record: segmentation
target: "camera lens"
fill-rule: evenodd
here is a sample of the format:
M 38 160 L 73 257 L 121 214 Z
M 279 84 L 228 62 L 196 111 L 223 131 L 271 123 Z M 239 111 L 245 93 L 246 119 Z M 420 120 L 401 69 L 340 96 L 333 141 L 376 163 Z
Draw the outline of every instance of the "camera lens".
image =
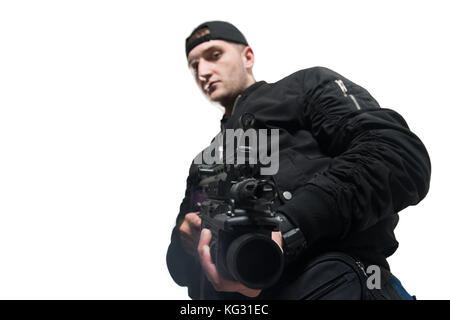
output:
M 252 234 L 245 234 L 237 238 L 229 246 L 226 257 L 227 268 L 231 275 L 238 281 L 250 288 L 257 289 L 261 289 L 269 287 L 275 283 L 281 275 L 284 263 L 282 252 L 277 243 L 273 241 L 270 237 L 254 233 Z

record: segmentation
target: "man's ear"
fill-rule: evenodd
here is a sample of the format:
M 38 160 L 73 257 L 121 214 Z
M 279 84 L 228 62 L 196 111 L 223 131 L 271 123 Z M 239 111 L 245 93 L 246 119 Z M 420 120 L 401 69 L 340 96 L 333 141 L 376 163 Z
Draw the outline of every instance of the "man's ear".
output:
M 242 51 L 242 55 L 243 63 L 245 68 L 251 71 L 254 64 L 254 53 L 251 47 L 250 46 L 246 46 Z

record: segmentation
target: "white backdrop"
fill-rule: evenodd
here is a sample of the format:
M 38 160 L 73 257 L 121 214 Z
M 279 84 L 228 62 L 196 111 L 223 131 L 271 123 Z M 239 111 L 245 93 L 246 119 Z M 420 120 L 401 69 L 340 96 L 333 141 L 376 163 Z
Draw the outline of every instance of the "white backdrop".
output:
M 446 271 L 450 268 L 447 246 L 450 240 L 447 183 L 450 179 L 448 168 L 448 78 L 449 72 L 448 12 L 443 1 L 329 1 L 104 1 L 0 1 L 0 299 L 188 299 L 186 288 L 179 288 L 171 279 L 165 264 L 165 254 L 183 193 L 190 160 L 217 134 L 221 111 L 203 98 L 186 66 L 183 40 L 199 23 L 209 20 L 226 20 L 235 24 L 246 36 L 256 55 L 255 75 L 257 79 L 273 82 L 300 69 L 318 65 L 330 68 L 368 89 L 383 107 L 393 108 L 403 115 L 412 129 L 424 141 L 432 160 L 432 182 L 429 194 L 418 206 L 405 209 L 395 230 L 401 247 L 389 261 L 393 271 L 411 293 L 422 299 L 447 299 L 449 282 Z

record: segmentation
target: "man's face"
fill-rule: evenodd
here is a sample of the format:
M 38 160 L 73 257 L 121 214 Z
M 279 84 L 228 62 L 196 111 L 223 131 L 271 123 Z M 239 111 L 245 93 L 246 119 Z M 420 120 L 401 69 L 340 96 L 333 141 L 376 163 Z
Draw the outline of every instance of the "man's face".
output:
M 234 100 L 237 95 L 246 88 L 248 81 L 248 74 L 244 64 L 245 58 L 240 47 L 230 42 L 219 40 L 210 40 L 200 44 L 190 51 L 188 58 L 188 64 L 194 75 L 196 81 L 202 91 L 211 101 L 215 101 L 225 105 Z

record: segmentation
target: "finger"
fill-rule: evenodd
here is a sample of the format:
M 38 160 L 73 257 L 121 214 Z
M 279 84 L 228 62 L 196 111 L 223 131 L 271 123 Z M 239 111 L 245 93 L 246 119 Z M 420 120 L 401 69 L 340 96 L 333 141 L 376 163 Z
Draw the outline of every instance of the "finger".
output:
M 248 288 L 239 282 L 230 280 L 223 277 L 219 272 L 216 266 L 212 261 L 209 244 L 211 240 L 212 235 L 211 231 L 205 228 L 202 231 L 200 238 L 198 249 L 199 254 L 200 258 L 200 262 L 207 278 L 212 284 L 216 291 L 229 292 L 239 292 L 247 296 L 252 297 L 256 297 L 262 290 L 252 289 Z
M 271 236 L 272 240 L 276 242 L 280 248 L 282 252 L 284 252 L 282 247 L 283 241 L 282 235 L 280 231 L 274 231 Z
M 221 282 L 221 277 L 216 267 L 212 262 L 211 256 L 210 253 L 210 249 L 208 245 L 202 245 L 204 246 L 199 246 L 199 250 L 200 260 L 201 265 L 207 278 L 217 290 L 220 288 Z
M 190 237 L 192 236 L 191 231 L 190 225 L 188 221 L 186 219 L 181 225 L 179 228 L 180 234 L 182 236 L 186 236 Z
M 249 297 L 254 298 L 258 296 L 261 292 L 263 290 L 259 289 L 254 289 L 248 288 L 244 286 L 244 289 L 240 290 L 242 291 L 237 291 L 244 295 Z
M 186 235 L 192 236 L 191 228 L 193 227 L 198 228 L 201 226 L 201 219 L 202 218 L 198 217 L 198 212 L 192 212 L 194 213 L 190 213 L 186 214 L 184 220 L 180 226 L 179 230 L 183 233 L 188 234 Z
M 204 246 L 209 246 L 210 243 L 212 238 L 212 234 L 210 230 L 206 228 L 205 228 L 201 231 L 198 247 L 200 251 Z M 199 254 L 201 253 L 199 250 Z
M 195 227 L 200 228 L 202 219 L 199 217 L 197 213 L 190 213 L 185 216 L 185 219 L 188 221 L 189 225 Z
M 185 235 L 189 237 L 193 237 L 193 233 L 196 229 L 198 232 L 198 228 L 191 226 L 187 221 L 181 225 L 180 229 L 180 233 Z
M 198 249 L 199 254 L 200 258 L 200 262 L 202 266 L 206 276 L 208 279 L 218 291 L 225 291 L 227 282 L 230 280 L 224 278 L 219 272 L 216 266 L 212 261 L 209 245 L 212 237 L 212 234 L 210 230 L 206 228 L 202 230 L 199 242 Z
M 238 292 L 246 296 L 251 297 L 257 297 L 261 293 L 261 289 L 252 289 L 245 286 L 242 283 L 224 278 L 219 272 L 216 266 L 212 263 L 209 246 L 202 247 L 201 262 L 204 271 L 207 278 L 211 283 L 216 291 L 225 292 Z
M 183 243 L 187 245 L 193 245 L 194 243 L 193 239 L 188 235 L 181 233 L 180 235 L 180 239 L 182 242 Z
M 195 249 L 197 248 L 196 241 L 193 240 L 193 238 L 186 234 L 180 233 L 180 236 L 181 244 L 186 247 L 191 247 Z
M 203 246 L 201 249 L 201 257 L 200 261 L 207 279 L 211 282 L 216 291 L 229 292 L 238 292 L 243 289 L 243 285 L 237 282 L 229 280 L 223 277 L 219 272 L 215 264 L 212 263 L 209 246 Z

